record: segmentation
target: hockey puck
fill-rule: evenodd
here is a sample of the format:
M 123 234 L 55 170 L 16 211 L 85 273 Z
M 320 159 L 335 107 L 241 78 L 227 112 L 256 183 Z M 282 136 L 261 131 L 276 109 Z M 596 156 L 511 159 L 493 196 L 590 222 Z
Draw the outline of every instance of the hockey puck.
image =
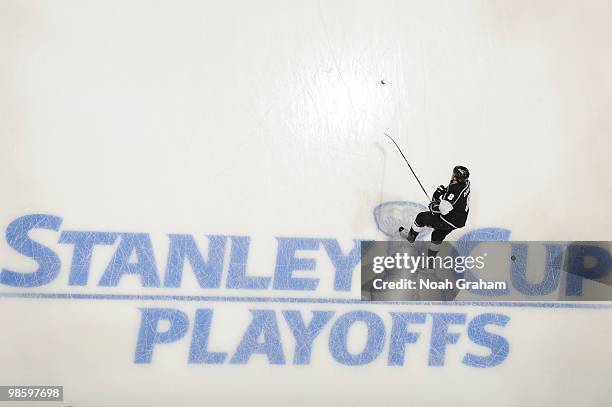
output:
M 383 79 L 379 82 L 384 85 L 385 83 L 386 85 L 386 81 Z
M 516 258 L 513 254 L 511 257 L 512 262 L 513 261 L 517 260 L 516 259 Z

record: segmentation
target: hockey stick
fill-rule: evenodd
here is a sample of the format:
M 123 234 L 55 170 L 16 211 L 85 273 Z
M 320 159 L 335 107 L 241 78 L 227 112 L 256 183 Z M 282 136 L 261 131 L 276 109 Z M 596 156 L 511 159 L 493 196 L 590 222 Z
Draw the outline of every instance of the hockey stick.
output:
M 398 145 L 393 138 L 386 133 L 382 133 L 386 136 L 393 142 L 402 156 L 404 160 L 408 166 L 423 191 L 427 197 L 430 202 L 431 200 L 425 189 L 420 181 L 418 177 L 412 168 L 401 149 Z

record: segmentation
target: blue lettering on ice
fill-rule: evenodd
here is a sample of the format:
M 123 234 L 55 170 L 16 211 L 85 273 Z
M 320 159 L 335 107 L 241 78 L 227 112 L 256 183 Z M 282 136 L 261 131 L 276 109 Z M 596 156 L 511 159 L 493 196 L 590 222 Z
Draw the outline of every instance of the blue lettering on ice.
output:
M 500 364 L 506 359 L 509 353 L 509 343 L 504 337 L 490 333 L 485 330 L 486 326 L 490 324 L 504 327 L 510 319 L 507 315 L 487 313 L 476 316 L 469 324 L 468 329 L 468 335 L 472 342 L 490 349 L 490 354 L 487 356 L 480 356 L 468 353 L 463 357 L 463 363 L 469 366 L 483 368 L 492 367 Z
M 70 244 L 74 245 L 71 268 L 69 276 L 69 285 L 82 286 L 87 285 L 93 250 L 96 245 L 112 245 L 117 240 L 118 233 L 98 232 L 64 231 L 60 236 L 59 243 L 66 244 Z
M 221 280 L 225 254 L 226 240 L 226 236 L 208 236 L 209 243 L 207 260 L 204 259 L 192 235 L 178 234 L 168 234 L 170 241 L 166 269 L 164 280 L 164 287 L 180 287 L 185 263 L 189 263 L 198 282 L 201 288 L 219 288 L 221 284 Z
M 325 249 L 335 269 L 334 289 L 337 291 L 351 291 L 351 286 L 353 273 L 353 269 L 359 264 L 361 255 L 360 240 L 354 240 L 354 245 L 350 252 L 346 255 L 344 255 L 337 240 L 333 239 L 323 239 L 322 242 Z
M 595 280 L 605 276 L 610 273 L 612 265 L 612 259 L 609 251 L 600 247 L 589 245 L 572 244 L 568 248 L 568 271 L 566 290 L 566 295 L 571 296 L 578 296 L 582 295 L 582 283 L 584 278 Z M 595 262 L 592 266 L 587 267 L 587 263 L 589 258 Z
M 457 240 L 456 247 L 457 255 L 464 256 L 468 256 L 471 252 L 480 242 L 493 241 L 508 241 L 511 231 L 506 229 L 498 228 L 481 228 L 467 233 Z M 484 290 L 468 288 L 467 290 L 478 295 L 487 296 L 496 296 L 508 294 L 509 290 L 508 289 Z M 464 273 L 464 277 L 466 281 L 477 281 L 476 277 L 467 269 Z
M 198 309 L 196 312 L 191 345 L 189 355 L 189 363 L 223 364 L 228 354 L 224 352 L 208 352 L 207 348 L 210 334 L 213 310 L 209 309 Z
M 231 243 L 225 288 L 234 289 L 263 290 L 271 288 L 279 290 L 313 291 L 319 287 L 320 278 L 315 275 L 316 267 L 315 252 L 323 247 L 334 269 L 334 291 L 351 292 L 355 268 L 360 263 L 360 240 L 354 240 L 354 246 L 345 252 L 336 239 L 277 237 L 276 264 L 272 276 L 247 276 L 250 236 L 208 235 L 207 253 L 203 254 L 192 235 L 170 234 L 163 286 L 169 288 L 179 288 L 183 282 L 183 274 L 187 262 L 201 288 L 221 289 L 228 242 Z M 72 245 L 72 255 L 68 277 L 68 286 L 88 286 L 94 252 L 97 246 L 119 244 L 99 281 L 98 286 L 117 287 L 126 274 L 136 275 L 143 287 L 161 287 L 160 279 L 150 236 L 146 233 L 125 233 L 86 231 L 64 231 L 59 234 L 58 244 Z M 6 239 L 10 247 L 39 265 L 34 271 L 19 271 L 4 269 L 0 270 L 0 284 L 18 287 L 32 287 L 43 286 L 55 280 L 61 269 L 61 259 L 55 251 L 30 237 L 30 232 L 37 230 L 59 231 L 62 221 L 62 217 L 40 214 L 29 214 L 17 218 L 6 227 Z M 511 265 L 509 278 L 514 288 L 521 293 L 534 296 L 549 294 L 559 287 L 566 244 L 546 244 L 547 258 L 543 276 L 539 282 L 529 281 L 526 274 L 527 249 L 523 245 L 510 242 L 515 260 Z M 596 280 L 610 273 L 612 261 L 608 249 L 576 243 L 568 245 L 567 254 L 566 296 L 582 296 L 584 278 Z M 468 232 L 457 240 L 455 255 L 467 255 L 482 241 L 509 241 L 510 230 L 499 228 L 483 228 Z M 469 291 L 482 296 L 506 295 L 509 289 Z M 476 281 L 475 276 L 466 269 L 463 277 L 468 281 Z
M 283 311 L 284 317 L 292 332 L 296 342 L 293 363 L 297 365 L 309 364 L 310 361 L 313 343 L 324 327 L 334 314 L 334 311 L 313 311 L 313 316 L 311 322 L 306 326 L 299 311 L 288 311 Z
M 281 343 L 281 338 L 275 312 L 272 310 L 251 310 L 253 318 L 234 354 L 230 362 L 233 364 L 246 364 L 253 354 L 265 354 L 271 364 L 285 364 L 285 359 Z M 258 340 L 263 336 L 263 341 Z
M 296 251 L 314 251 L 318 250 L 320 243 L 320 239 L 310 238 L 302 238 L 298 239 L 292 238 L 277 238 L 278 246 L 273 287 L 278 290 L 307 290 L 314 291 L 317 287 L 319 282 L 319 278 L 300 278 L 292 276 L 294 271 L 314 271 L 316 264 L 315 260 L 311 258 L 296 258 Z
M 24 273 L 3 269 L 0 273 L 0 283 L 11 286 L 20 287 L 33 287 L 42 286 L 54 280 L 59 275 L 61 264 L 60 259 L 56 253 L 48 247 L 41 244 L 30 239 L 28 233 L 34 229 L 45 229 L 58 231 L 62 222 L 62 218 L 56 216 L 40 214 L 33 214 L 20 217 L 9 224 L 6 230 L 6 239 L 8 244 L 19 253 L 23 255 L 31 258 L 38 263 L 38 268 L 35 272 Z
M 189 321 L 188 317 L 184 312 L 175 309 L 153 308 L 141 309 L 141 324 L 135 354 L 135 363 L 140 364 L 150 363 L 152 359 L 153 349 L 156 344 L 161 343 L 165 344 L 177 341 L 185 335 L 189 326 Z M 159 322 L 163 320 L 169 321 L 169 328 L 162 332 L 158 331 Z
M 448 313 L 433 313 L 431 315 L 433 319 L 432 332 L 429 356 L 429 366 L 444 366 L 446 347 L 447 344 L 457 344 L 460 335 L 456 333 L 449 333 L 448 330 L 450 324 L 465 324 L 466 320 L 466 314 Z
M 227 280 L 227 288 L 244 289 L 266 289 L 269 287 L 270 277 L 255 277 L 246 275 L 246 269 L 250 242 L 250 238 L 245 236 L 232 236 L 231 239 L 232 244 L 231 246 L 230 263 Z
M 120 233 L 121 241 L 109 264 L 99 282 L 99 286 L 117 286 L 124 275 L 129 274 L 140 275 L 142 287 L 159 287 L 160 285 L 153 249 L 149 235 L 145 233 Z M 130 257 L 135 253 L 137 262 L 130 262 Z
M 337 362 L 350 366 L 358 366 L 373 362 L 382 353 L 385 342 L 385 323 L 380 315 L 366 311 L 349 311 L 338 318 L 330 329 L 328 346 L 330 354 Z M 285 359 L 282 340 L 275 310 L 250 310 L 252 318 L 229 363 L 234 364 L 248 364 L 254 355 L 264 355 L 270 364 L 285 365 Z M 183 311 L 165 308 L 141 309 L 141 322 L 135 354 L 135 363 L 142 364 L 151 363 L 154 349 L 158 344 L 170 344 L 184 338 L 189 329 L 189 318 Z M 488 354 L 465 352 L 461 363 L 471 367 L 486 368 L 500 365 L 509 355 L 509 345 L 506 339 L 499 335 L 486 331 L 489 325 L 505 327 L 511 318 L 502 314 L 485 313 L 474 317 L 469 323 L 466 330 L 471 343 L 489 349 Z M 334 311 L 313 311 L 308 324 L 301 312 L 296 310 L 281 310 L 295 341 L 293 365 L 310 365 L 314 344 L 334 315 Z M 391 312 L 392 322 L 387 363 L 391 366 L 404 366 L 406 345 L 417 343 L 422 334 L 410 330 L 412 324 L 426 324 L 427 313 Z M 228 353 L 208 349 L 214 310 L 210 309 L 196 309 L 188 357 L 188 364 L 222 364 L 227 362 Z M 447 345 L 457 343 L 461 334 L 448 332 L 452 324 L 465 326 L 467 317 L 466 313 L 430 313 L 432 320 L 429 350 L 429 366 L 441 366 L 445 365 Z M 362 351 L 349 351 L 350 333 L 356 324 L 363 324 L 366 329 L 366 343 Z M 160 328 L 162 321 L 168 324 L 168 328 Z
M 405 355 L 405 348 L 406 344 L 415 344 L 421 334 L 409 331 L 410 324 L 424 324 L 426 321 L 426 313 L 416 313 L 406 312 L 400 313 L 392 312 L 391 315 L 393 321 L 390 338 L 390 346 L 388 360 L 388 364 L 391 366 L 400 366 L 404 365 Z
M 530 283 L 527 279 L 526 272 L 528 244 L 512 244 L 512 254 L 516 260 L 512 262 L 511 273 L 511 279 L 514 286 L 521 293 L 532 296 L 539 296 L 548 294 L 554 291 L 559 285 L 564 247 L 558 244 L 552 245 L 546 244 L 547 256 L 547 262 L 546 260 L 544 275 L 541 282 L 537 283 Z
M 329 340 L 329 349 L 333 358 L 340 363 L 351 366 L 367 364 L 376 359 L 383 349 L 385 338 L 385 328 L 382 319 L 375 313 L 364 311 L 353 311 L 343 315 L 336 321 L 332 327 Z M 350 353 L 348 349 L 348 333 L 351 327 L 358 322 L 364 323 L 367 328 L 367 341 L 363 350 L 357 354 Z
M 278 246 L 273 287 L 279 290 L 315 291 L 318 286 L 320 278 L 296 277 L 292 274 L 297 271 L 313 271 L 316 267 L 316 260 L 311 258 L 296 257 L 296 251 L 317 251 L 322 244 L 335 269 L 334 286 L 335 291 L 351 291 L 353 271 L 360 261 L 360 240 L 354 240 L 354 245 L 348 254 L 344 254 L 337 240 L 333 239 L 299 238 L 277 238 Z

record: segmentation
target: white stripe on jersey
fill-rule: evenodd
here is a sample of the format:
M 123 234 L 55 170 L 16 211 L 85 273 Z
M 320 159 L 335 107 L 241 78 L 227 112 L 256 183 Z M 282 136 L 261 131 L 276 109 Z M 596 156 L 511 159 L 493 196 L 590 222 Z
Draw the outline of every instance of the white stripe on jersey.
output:
M 444 219 L 443 215 L 440 215 L 440 218 L 444 221 L 450 225 L 454 228 L 457 229 L 458 227 L 454 225 L 450 222 L 448 220 Z

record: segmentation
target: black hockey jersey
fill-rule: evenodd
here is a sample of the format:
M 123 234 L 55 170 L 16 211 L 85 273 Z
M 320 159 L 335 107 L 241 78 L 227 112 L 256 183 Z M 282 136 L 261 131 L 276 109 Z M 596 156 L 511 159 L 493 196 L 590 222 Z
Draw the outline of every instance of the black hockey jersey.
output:
M 445 215 L 441 214 L 439 208 L 439 203 L 432 208 L 432 213 L 440 213 L 440 218 L 454 228 L 460 228 L 465 226 L 469 211 L 470 187 L 470 180 L 466 180 L 459 183 L 451 183 L 443 194 L 438 199 L 448 201 L 452 206 L 452 210 Z

